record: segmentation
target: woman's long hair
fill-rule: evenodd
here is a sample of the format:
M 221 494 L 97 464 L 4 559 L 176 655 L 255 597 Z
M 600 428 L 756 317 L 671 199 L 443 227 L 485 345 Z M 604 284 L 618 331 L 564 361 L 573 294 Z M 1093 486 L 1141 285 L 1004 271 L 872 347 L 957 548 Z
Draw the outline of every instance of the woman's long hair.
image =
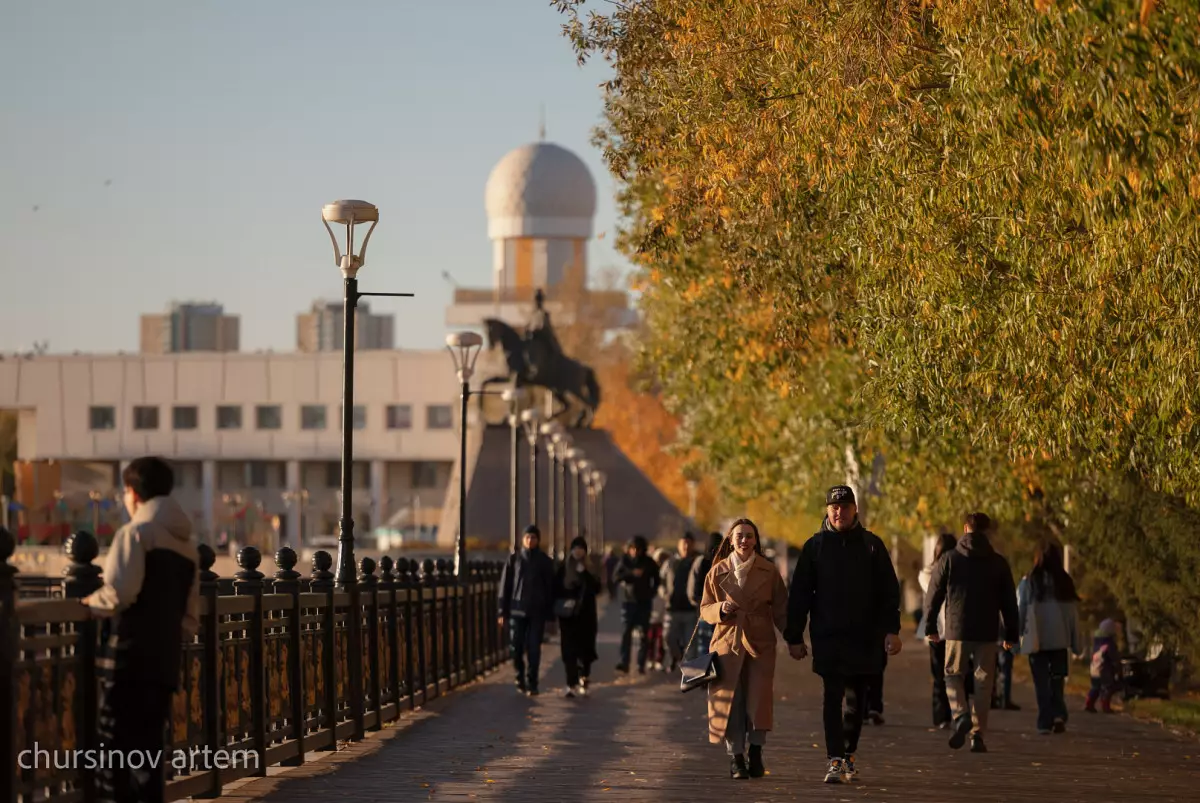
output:
M 934 550 L 931 565 L 936 565 L 943 555 L 948 552 L 954 550 L 957 545 L 957 540 L 951 533 L 943 532 L 938 537 Z
M 748 518 L 739 518 L 732 523 L 714 557 L 714 565 L 718 562 L 726 558 L 734 551 L 733 546 L 732 536 L 737 527 L 741 525 L 746 525 L 753 529 L 756 539 L 755 550 L 759 555 L 763 555 L 761 536 L 756 524 Z
M 1032 591 L 1035 600 L 1043 601 L 1052 593 L 1054 599 L 1065 602 L 1075 601 L 1079 599 L 1074 582 L 1065 569 L 1062 548 L 1056 543 L 1046 541 L 1039 544 L 1035 552 L 1034 567 L 1029 576 Z

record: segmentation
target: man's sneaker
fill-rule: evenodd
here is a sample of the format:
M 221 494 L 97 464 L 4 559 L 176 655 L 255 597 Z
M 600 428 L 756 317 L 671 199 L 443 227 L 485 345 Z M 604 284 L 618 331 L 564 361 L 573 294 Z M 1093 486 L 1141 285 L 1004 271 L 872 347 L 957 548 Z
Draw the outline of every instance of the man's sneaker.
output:
M 843 761 L 843 775 L 846 782 L 852 782 L 857 776 L 857 772 L 854 755 L 850 755 Z
M 950 748 L 957 750 L 962 748 L 965 744 L 969 733 L 971 729 L 971 719 L 964 717 L 955 723 L 955 729 L 948 742 Z
M 1066 724 L 1064 720 L 1060 719 L 1055 719 L 1052 726 L 1053 733 L 1058 734 L 1065 733 L 1066 729 Z
M 563 697 L 570 699 L 575 698 L 575 691 L 571 686 L 567 686 L 563 693 Z
M 845 783 L 845 762 L 840 758 L 830 759 L 824 781 L 827 784 L 832 784 Z
M 881 713 L 877 712 L 868 712 L 866 719 L 873 725 L 880 726 L 884 724 L 885 720 Z
M 523 680 L 518 679 L 515 683 L 515 687 L 518 694 L 525 695 L 527 690 L 525 684 Z
M 1010 711 L 1018 712 L 1022 710 L 1018 704 L 1009 701 L 1004 704 L 1003 710 Z
M 589 679 L 585 677 L 580 679 L 578 687 L 578 694 L 581 696 L 586 696 L 588 692 Z
M 1037 733 L 1040 736 L 1050 736 L 1053 732 L 1049 729 L 1038 728 Z
M 530 697 L 535 697 L 539 695 L 539 691 L 536 687 L 532 687 L 528 689 L 527 694 Z
M 988 752 L 985 744 L 980 733 L 976 733 L 971 736 L 971 742 L 970 751 L 974 753 L 984 753 Z
M 620 673 L 629 673 L 629 665 L 625 663 L 618 663 L 614 670 Z

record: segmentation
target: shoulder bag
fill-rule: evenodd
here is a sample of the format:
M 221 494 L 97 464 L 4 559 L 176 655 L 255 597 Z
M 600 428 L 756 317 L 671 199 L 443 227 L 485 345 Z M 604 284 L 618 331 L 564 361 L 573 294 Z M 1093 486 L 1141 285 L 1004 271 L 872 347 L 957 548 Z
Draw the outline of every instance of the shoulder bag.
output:
M 706 686 L 720 677 L 718 654 L 711 651 L 707 654 L 682 662 L 680 666 L 681 672 L 681 682 L 680 691 L 683 693 Z M 700 622 L 699 616 L 684 653 L 686 655 L 695 639 Z

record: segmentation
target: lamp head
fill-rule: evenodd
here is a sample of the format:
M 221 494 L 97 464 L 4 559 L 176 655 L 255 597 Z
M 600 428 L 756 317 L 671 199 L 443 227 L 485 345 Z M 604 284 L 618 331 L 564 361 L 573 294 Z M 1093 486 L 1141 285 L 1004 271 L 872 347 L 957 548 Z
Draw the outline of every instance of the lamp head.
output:
M 510 387 L 503 390 L 501 397 L 503 401 L 515 407 L 519 407 L 523 405 L 527 397 L 527 391 L 522 387 Z
M 478 333 L 466 331 L 468 332 L 456 332 L 446 336 L 446 345 L 452 356 L 457 374 L 461 383 L 468 382 L 474 371 L 475 364 L 483 344 L 483 339 Z
M 359 200 L 340 200 L 325 205 L 322 209 L 322 218 L 332 241 L 335 254 L 335 262 L 341 269 L 344 278 L 355 278 L 359 269 L 365 264 L 367 246 L 372 232 L 379 219 L 378 210 L 373 204 Z M 354 251 L 354 227 L 368 222 L 371 224 L 357 254 Z M 344 225 L 346 234 L 344 255 L 329 223 Z
M 597 470 L 593 470 L 592 475 L 592 480 L 596 487 L 600 489 L 604 488 L 606 481 L 606 476 L 603 471 Z

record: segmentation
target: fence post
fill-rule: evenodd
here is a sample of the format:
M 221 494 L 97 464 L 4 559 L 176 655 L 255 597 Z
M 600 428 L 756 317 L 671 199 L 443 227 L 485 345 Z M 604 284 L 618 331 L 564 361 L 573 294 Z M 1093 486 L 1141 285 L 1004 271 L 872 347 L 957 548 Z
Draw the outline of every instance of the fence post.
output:
M 19 651 L 20 628 L 15 613 L 17 595 L 16 580 L 17 569 L 9 564 L 8 560 L 15 550 L 15 539 L 7 529 L 0 527 L 0 761 L 4 762 L 0 778 L 0 803 L 15 803 L 17 795 L 16 721 L 17 687 L 16 668 Z
M 413 601 L 414 590 L 413 573 L 416 564 L 404 558 L 399 558 L 396 564 L 399 587 L 404 590 L 404 624 L 403 629 L 404 647 L 404 668 L 406 689 L 408 694 L 410 711 L 416 708 L 415 668 L 417 657 L 413 612 L 414 608 Z
M 313 554 L 310 587 L 312 593 L 326 593 L 325 613 L 319 635 L 323 648 L 323 665 L 320 672 L 324 677 L 325 698 L 322 702 L 325 716 L 325 724 L 330 732 L 331 741 L 328 747 L 321 748 L 321 751 L 336 751 L 337 709 L 335 621 L 336 613 L 334 601 L 334 576 L 330 569 L 333 563 L 332 558 L 328 552 L 320 550 Z
M 97 727 L 99 698 L 96 668 L 98 653 L 98 629 L 96 620 L 90 618 L 77 625 L 76 657 L 80 681 L 77 685 L 82 729 L 79 733 L 82 749 L 89 751 L 97 749 L 99 740 Z M 64 545 L 64 550 L 71 562 L 64 570 L 64 597 L 81 600 L 103 586 L 100 568 L 92 563 L 98 555 L 99 547 L 96 539 L 90 532 L 80 531 L 69 535 Z M 83 762 L 80 781 L 84 803 L 96 801 L 98 791 L 95 781 L 95 771 L 90 762 Z
M 294 568 L 298 561 L 295 551 L 286 545 L 276 552 L 275 561 L 278 568 L 274 576 L 273 585 L 274 593 L 291 595 L 292 605 L 288 618 L 288 642 L 289 652 L 286 670 L 288 674 L 291 702 L 292 737 L 296 743 L 297 755 L 280 763 L 284 766 L 298 766 L 304 763 L 305 752 L 304 739 L 306 729 L 304 680 L 302 658 L 303 643 L 302 624 L 302 613 L 300 603 L 300 574 Z
M 391 558 L 385 555 L 380 558 L 380 590 L 386 593 L 387 619 L 387 656 L 388 676 L 392 698 L 396 706 L 396 716 L 399 717 L 400 707 L 399 682 L 400 675 L 398 638 L 399 632 L 397 616 L 398 610 L 396 599 L 396 581 L 392 572 L 394 564 Z M 383 705 L 381 700 L 380 707 L 381 713 Z
M 264 575 L 257 570 L 261 562 L 261 553 L 253 546 L 242 547 L 237 556 L 237 563 L 242 568 L 235 576 L 234 586 L 236 596 L 253 596 L 253 609 L 246 629 L 250 651 L 250 673 L 249 684 L 251 700 L 251 717 L 252 741 L 258 754 L 259 763 L 255 775 L 266 777 L 267 711 L 270 702 L 266 694 L 263 598 Z
M 359 562 L 360 607 L 355 613 L 361 621 L 363 617 L 362 602 L 366 597 L 367 617 L 369 631 L 363 641 L 368 651 L 366 666 L 369 676 L 363 697 L 359 704 L 365 710 L 367 698 L 371 701 L 376 711 L 376 722 L 371 730 L 380 730 L 382 726 L 381 683 L 379 677 L 379 633 L 378 578 L 374 576 L 376 569 L 376 563 L 371 557 L 363 557 Z

